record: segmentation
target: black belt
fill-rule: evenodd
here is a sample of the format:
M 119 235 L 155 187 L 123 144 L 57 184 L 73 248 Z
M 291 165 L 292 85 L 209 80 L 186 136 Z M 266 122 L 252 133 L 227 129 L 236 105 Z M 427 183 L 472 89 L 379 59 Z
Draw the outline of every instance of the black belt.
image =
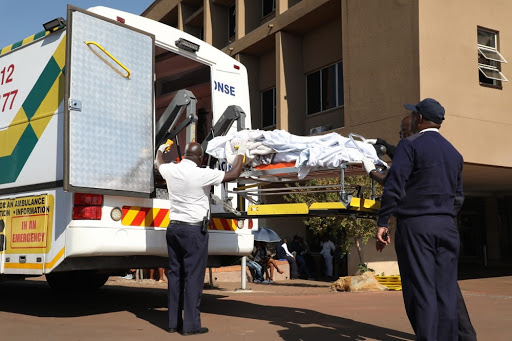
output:
M 202 226 L 202 222 L 198 222 L 194 223 L 181 221 L 175 220 L 170 220 L 170 223 L 173 224 L 181 224 L 195 226 Z

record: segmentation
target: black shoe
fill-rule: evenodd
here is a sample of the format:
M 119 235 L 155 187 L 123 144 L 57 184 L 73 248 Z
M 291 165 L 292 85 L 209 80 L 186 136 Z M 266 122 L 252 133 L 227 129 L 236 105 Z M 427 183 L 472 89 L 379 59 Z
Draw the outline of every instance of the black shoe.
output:
M 201 327 L 200 329 L 193 331 L 186 332 L 182 332 L 181 335 L 186 336 L 199 334 L 203 334 L 208 332 L 209 331 L 208 328 L 204 327 Z
M 174 333 L 178 332 L 178 329 L 176 328 L 168 328 L 168 333 Z

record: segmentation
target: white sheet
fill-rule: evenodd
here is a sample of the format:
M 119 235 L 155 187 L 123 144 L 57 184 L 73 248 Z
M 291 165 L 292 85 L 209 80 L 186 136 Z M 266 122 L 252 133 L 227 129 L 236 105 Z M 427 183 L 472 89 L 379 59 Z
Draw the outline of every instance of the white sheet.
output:
M 231 165 L 236 155 L 236 150 L 234 146 L 243 141 L 247 141 L 246 164 L 250 163 L 253 167 L 262 164 L 275 163 L 295 161 L 295 166 L 299 168 L 299 179 L 304 178 L 312 167 L 335 168 L 340 166 L 344 161 L 353 162 L 361 161 L 363 157 L 369 158 L 379 165 L 387 166 L 385 162 L 379 159 L 373 145 L 359 141 L 355 141 L 359 149 L 353 144 L 352 140 L 336 133 L 314 136 L 299 136 L 291 134 L 283 130 L 266 131 L 260 130 L 243 130 L 232 135 L 216 137 L 209 142 L 206 152 L 219 159 L 226 159 Z

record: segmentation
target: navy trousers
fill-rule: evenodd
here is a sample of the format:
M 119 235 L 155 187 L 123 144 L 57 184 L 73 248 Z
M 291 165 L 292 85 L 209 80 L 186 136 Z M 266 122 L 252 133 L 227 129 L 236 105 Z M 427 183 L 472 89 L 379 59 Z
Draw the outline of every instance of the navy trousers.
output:
M 416 340 L 435 341 L 456 341 L 458 337 L 457 294 L 457 280 L 459 241 L 459 234 L 452 217 L 448 216 L 421 216 L 397 219 L 397 230 L 395 238 L 395 246 L 401 275 L 404 303 L 409 320 L 416 334 Z
M 185 332 L 195 331 L 201 328 L 200 310 L 199 310 L 201 299 L 207 262 L 208 242 L 208 234 L 201 233 L 201 227 L 184 224 L 170 224 L 167 230 L 166 236 L 169 260 L 168 281 L 168 308 L 169 328 L 177 328 L 181 329 Z

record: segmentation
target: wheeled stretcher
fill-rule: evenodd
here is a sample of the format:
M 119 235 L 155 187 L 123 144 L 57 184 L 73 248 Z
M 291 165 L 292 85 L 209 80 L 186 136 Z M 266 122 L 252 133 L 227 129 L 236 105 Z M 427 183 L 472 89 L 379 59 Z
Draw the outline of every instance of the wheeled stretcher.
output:
M 347 139 L 335 133 L 319 136 L 297 137 L 283 131 L 266 132 L 258 131 L 241 131 L 234 135 L 215 138 L 209 143 L 207 153 L 215 157 L 227 159 L 230 164 L 236 155 L 236 145 L 247 140 L 248 150 L 246 154 L 247 158 L 244 169 L 238 181 L 240 186 L 230 192 L 246 198 L 252 204 L 247 208 L 246 215 L 256 217 L 281 216 L 301 216 L 354 215 L 366 217 L 374 217 L 378 214 L 379 202 L 375 196 L 375 183 L 371 182 L 371 194 L 368 199 L 363 197 L 364 188 L 360 186 L 348 185 L 344 182 L 347 177 L 367 174 L 362 167 L 362 158 L 371 158 L 378 167 L 387 168 L 386 163 L 379 159 L 375 148 L 370 144 L 366 143 L 364 137 L 351 133 Z M 340 193 L 340 202 L 314 203 L 310 205 L 303 203 L 265 204 L 265 197 L 275 195 L 283 196 L 298 191 L 302 193 L 335 192 Z M 340 178 L 339 184 L 319 186 L 307 186 L 297 184 L 316 178 L 336 178 Z

